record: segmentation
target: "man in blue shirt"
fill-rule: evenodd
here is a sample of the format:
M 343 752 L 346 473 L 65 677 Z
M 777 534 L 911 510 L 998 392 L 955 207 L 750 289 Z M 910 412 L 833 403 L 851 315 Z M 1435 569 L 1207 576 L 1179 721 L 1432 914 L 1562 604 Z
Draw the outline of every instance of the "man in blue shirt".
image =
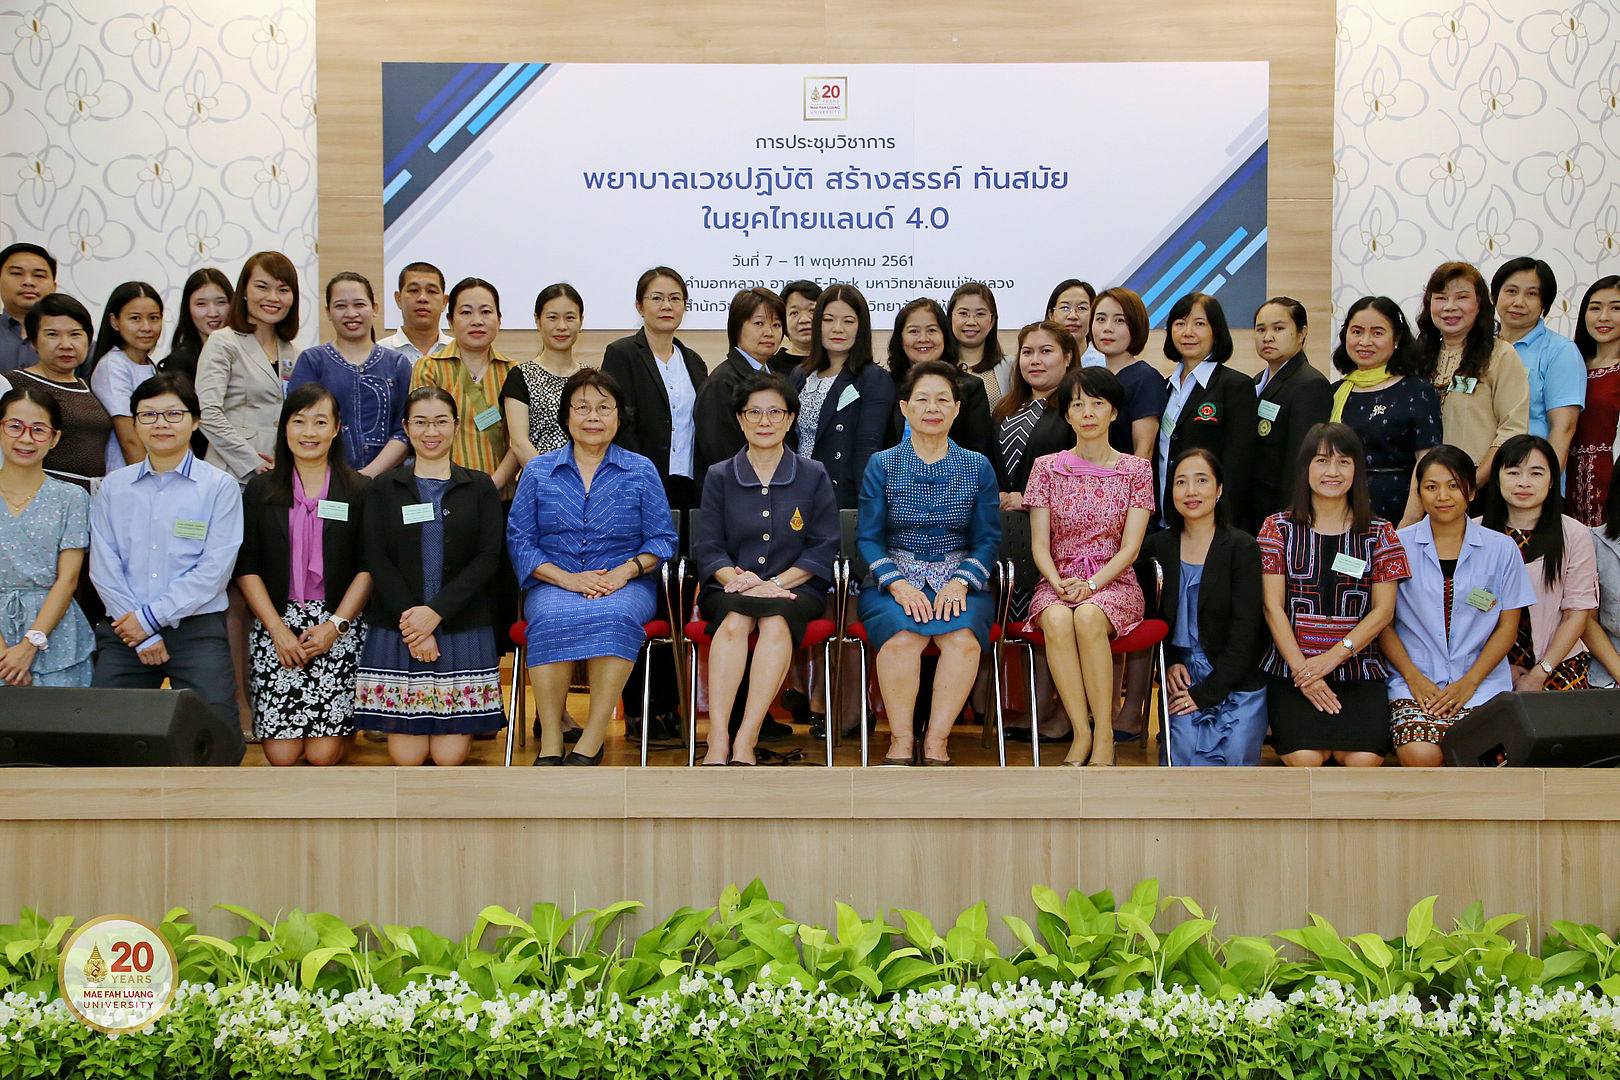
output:
M 1491 292 L 1502 339 L 1513 344 L 1526 369 L 1530 387 L 1529 433 L 1548 439 L 1556 451 L 1561 469 L 1567 467 L 1570 446 L 1585 398 L 1587 376 L 1586 365 L 1574 342 L 1547 327 L 1542 316 L 1558 294 L 1553 269 L 1544 261 L 1526 256 L 1509 260 L 1493 275 Z
M 40 298 L 56 291 L 55 277 L 57 261 L 43 248 L 31 243 L 14 243 L 0 251 L 0 373 L 31 366 L 38 362 L 37 353 L 27 341 L 23 323 L 28 313 Z
M 234 671 L 226 630 L 226 592 L 244 532 L 241 496 L 237 481 L 226 473 L 195 458 L 188 445 L 201 413 L 191 382 L 173 374 L 158 374 L 140 384 L 131 395 L 130 409 L 147 458 L 109 474 L 91 503 L 90 576 L 109 613 L 97 628 L 93 687 L 159 688 L 166 677 L 173 688 L 195 690 L 223 721 L 223 728 L 241 739 L 236 709 Z

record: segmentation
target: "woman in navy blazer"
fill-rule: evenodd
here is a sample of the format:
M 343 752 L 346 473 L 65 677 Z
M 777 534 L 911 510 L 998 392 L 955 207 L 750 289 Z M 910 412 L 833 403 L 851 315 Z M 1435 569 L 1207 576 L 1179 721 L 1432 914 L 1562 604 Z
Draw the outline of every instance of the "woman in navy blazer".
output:
M 811 350 L 806 360 L 792 371 L 790 378 L 801 403 L 796 431 L 798 455 L 819 462 L 827 471 L 839 509 L 855 509 L 858 503 L 861 480 L 870 457 L 883 446 L 895 401 L 895 385 L 887 372 L 873 361 L 870 309 L 866 299 L 852 284 L 833 284 L 822 293 L 813 312 Z
M 606 347 L 601 367 L 623 391 L 631 406 L 626 417 L 622 417 L 615 443 L 650 459 L 656 467 L 672 508 L 684 510 L 695 506 L 701 476 L 694 473 L 695 436 L 694 411 L 697 391 L 709 373 L 701 356 L 675 336 L 686 311 L 687 289 L 683 278 L 669 267 L 656 267 L 644 273 L 637 284 L 636 307 L 645 325 L 633 335 L 616 340 Z
M 1154 468 L 1161 517 L 1169 503 L 1169 466 L 1186 450 L 1196 447 L 1212 451 L 1223 466 L 1230 519 L 1246 529 L 1254 529 L 1251 506 L 1254 497 L 1252 483 L 1259 440 L 1257 399 L 1251 379 L 1225 366 L 1234 348 L 1224 313 L 1215 297 L 1192 292 L 1178 299 L 1165 318 L 1164 356 L 1177 363 L 1168 380 L 1170 395 L 1155 445 Z
M 784 440 L 799 409 L 798 395 L 780 376 L 762 373 L 749 377 L 733 392 L 732 407 L 748 444 L 733 457 L 712 467 L 705 476 L 700 519 L 694 529 L 691 553 L 702 587 L 697 603 L 712 638 L 708 657 L 710 724 L 705 765 L 754 765 L 758 734 L 810 621 L 823 615 L 841 530 L 839 512 L 827 472 L 820 464 L 785 449 Z M 745 670 L 749 676 L 749 688 L 735 744 L 730 743 L 728 722 Z

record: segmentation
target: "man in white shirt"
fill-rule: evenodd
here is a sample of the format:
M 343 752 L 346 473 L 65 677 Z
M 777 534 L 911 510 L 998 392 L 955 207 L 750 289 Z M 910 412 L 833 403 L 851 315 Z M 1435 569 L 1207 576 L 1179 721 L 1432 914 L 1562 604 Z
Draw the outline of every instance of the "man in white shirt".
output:
M 378 342 L 380 346 L 398 351 L 413 363 L 454 340 L 439 329 L 447 303 L 444 274 L 435 266 L 425 262 L 414 262 L 401 269 L 394 300 L 401 313 L 403 325 L 396 333 Z

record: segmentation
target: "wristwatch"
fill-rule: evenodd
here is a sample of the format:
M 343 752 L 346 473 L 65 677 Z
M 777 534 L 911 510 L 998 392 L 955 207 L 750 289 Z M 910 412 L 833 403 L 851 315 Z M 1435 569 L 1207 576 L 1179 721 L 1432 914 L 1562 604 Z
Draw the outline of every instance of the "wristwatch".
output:
M 1540 660 L 1537 665 L 1546 675 L 1554 674 L 1555 666 L 1544 660 Z
M 342 618 L 335 615 L 328 620 L 337 630 L 340 635 L 347 635 L 350 631 L 353 625 L 351 620 Z
M 1356 654 L 1357 648 L 1352 639 L 1347 635 L 1339 644 L 1347 650 L 1352 655 Z
M 36 629 L 29 629 L 24 635 L 25 640 L 34 646 L 38 651 L 45 651 L 48 647 L 48 639 L 46 634 Z
M 780 581 L 778 575 L 774 575 L 769 578 L 770 582 L 780 588 L 784 587 Z
M 1094 593 L 1097 591 L 1098 587 L 1092 579 L 1088 578 L 1083 581 L 1089 592 Z

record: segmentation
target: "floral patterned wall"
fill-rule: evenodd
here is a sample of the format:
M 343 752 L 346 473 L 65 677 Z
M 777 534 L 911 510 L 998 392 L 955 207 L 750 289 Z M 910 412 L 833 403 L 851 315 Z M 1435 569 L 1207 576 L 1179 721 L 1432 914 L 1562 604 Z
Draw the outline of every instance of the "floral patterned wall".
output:
M 164 294 L 171 333 L 180 290 L 190 270 L 218 266 L 234 281 L 245 257 L 258 249 L 282 249 L 299 269 L 306 338 L 314 337 L 317 252 L 315 47 L 315 0 L 270 4 L 223 0 L 179 0 L 135 8 L 117 0 L 23 0 L 20 10 L 0 10 L 0 246 L 21 239 L 44 244 L 59 260 L 58 287 L 84 300 L 95 315 L 114 286 L 130 279 L 148 280 Z
M 1422 5 L 1401 0 L 1340 0 L 1336 67 L 1334 309 L 1337 317 L 1361 294 L 1389 294 L 1415 315 L 1427 274 L 1453 257 L 1472 261 L 1489 277 L 1506 258 L 1530 254 L 1547 260 L 1558 276 L 1559 294 L 1548 321 L 1566 335 L 1575 329 L 1573 310 L 1594 278 L 1620 271 L 1620 8 L 1611 0 L 1580 0 L 1558 8 L 1531 0 Z

